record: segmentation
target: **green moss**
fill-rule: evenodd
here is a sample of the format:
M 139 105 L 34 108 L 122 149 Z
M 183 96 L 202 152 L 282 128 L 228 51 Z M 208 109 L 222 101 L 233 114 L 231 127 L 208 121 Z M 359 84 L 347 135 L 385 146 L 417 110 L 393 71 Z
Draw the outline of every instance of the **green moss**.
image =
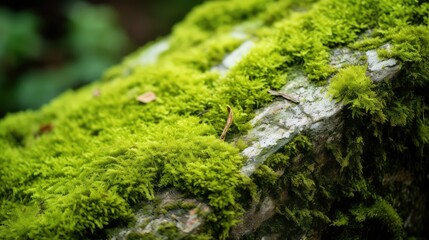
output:
M 213 67 L 219 64 L 226 55 L 234 50 L 241 44 L 241 40 L 236 39 L 229 35 L 226 34 L 211 38 L 189 50 L 185 56 L 182 52 L 172 52 L 168 59 L 165 59 L 167 64 L 173 63 L 188 66 L 192 68 L 197 69 L 202 72 L 210 70 Z
M 336 204 L 343 210 L 335 215 L 332 226 L 339 227 L 328 234 L 328 238 L 348 239 L 352 238 L 359 239 L 365 234 L 377 235 L 382 232 L 391 239 L 402 239 L 404 235 L 404 226 L 402 222 L 407 219 L 420 227 L 424 217 L 420 214 L 412 220 L 408 213 L 414 209 L 425 209 L 424 204 L 420 202 L 418 195 L 425 194 L 420 192 L 428 182 L 419 177 L 406 180 L 398 180 L 394 183 L 386 180 L 405 172 L 412 172 L 415 177 L 428 170 L 427 159 L 424 153 L 427 149 L 427 132 L 424 127 L 418 126 L 426 126 L 424 115 L 428 110 L 424 103 L 427 99 L 425 92 L 427 88 L 427 77 L 421 76 L 426 72 L 427 66 L 426 62 L 429 56 L 427 49 L 428 35 L 428 26 L 409 26 L 376 32 L 369 38 L 355 45 L 359 49 L 368 49 L 368 47 L 376 47 L 388 42 L 392 45 L 390 51 L 380 51 L 381 55 L 386 58 L 393 57 L 402 61 L 402 71 L 397 77 L 388 82 L 382 82 L 375 85 L 365 79 L 365 67 L 357 67 L 345 69 L 346 73 L 342 72 L 332 79 L 330 90 L 338 100 L 346 103 L 348 107 L 345 124 L 346 128 L 342 145 L 330 148 L 340 168 L 341 189 L 342 193 L 336 192 L 335 196 L 344 195 L 347 199 L 337 200 Z M 408 234 L 423 234 L 415 227 L 407 227 Z M 404 202 L 414 202 L 410 208 L 403 206 Z M 360 74 L 360 84 L 355 80 L 351 83 L 347 79 L 358 79 Z M 410 193 L 402 197 L 396 191 Z M 412 187 L 406 181 L 413 181 Z M 380 226 L 375 230 L 374 225 Z
M 162 236 L 167 237 L 167 239 L 178 239 L 182 236 L 181 235 L 178 230 L 174 223 L 168 223 L 167 224 L 163 224 L 157 229 L 158 233 Z
M 279 233 L 281 238 L 286 238 L 289 236 L 300 236 L 304 234 L 309 236 L 313 230 L 330 222 L 326 209 L 326 198 L 323 198 L 320 189 L 324 187 L 314 173 L 315 169 L 315 163 L 312 157 L 312 144 L 310 139 L 306 136 L 302 135 L 298 135 L 275 154 L 272 155 L 252 176 L 253 180 L 258 185 L 259 189 L 258 193 L 264 195 L 258 198 L 262 199 L 267 195 L 271 198 L 277 200 L 277 214 L 267 223 L 262 225 L 261 229 L 257 235 L 251 235 L 246 239 L 256 239 L 261 237 L 265 234 L 270 234 L 274 232 Z
M 196 203 L 192 202 L 173 202 L 175 203 L 168 204 L 163 207 L 163 209 L 167 211 L 172 210 L 179 209 L 188 210 L 197 207 Z
M 308 152 L 311 150 L 312 146 L 311 140 L 307 136 L 303 135 L 297 135 L 287 144 L 275 154 L 274 154 L 267 159 L 265 163 L 270 167 L 277 169 L 283 168 L 288 166 L 293 159 L 300 154 Z
M 381 122 L 385 121 L 385 117 L 382 111 L 384 104 L 377 96 L 377 93 L 373 90 L 375 87 L 370 78 L 366 76 L 366 66 L 351 66 L 344 69 L 341 69 L 337 75 L 331 79 L 331 82 L 329 86 L 329 93 L 338 101 L 344 104 L 347 108 L 351 110 L 352 117 L 358 117 L 366 114 L 377 115 L 379 121 Z
M 279 174 L 277 173 L 271 168 L 266 165 L 261 165 L 255 172 L 253 175 L 254 181 L 258 182 L 262 188 L 262 186 L 275 186 L 279 178 Z
M 374 234 L 381 229 L 387 234 L 382 236 L 391 239 L 403 239 L 404 235 L 403 227 L 403 223 L 396 211 L 389 203 L 382 199 L 377 199 L 372 205 L 368 206 L 359 205 L 350 210 L 350 215 L 346 215 L 338 212 L 335 220 L 332 224 L 339 233 L 338 235 L 338 239 L 360 239 L 364 238 L 366 234 Z M 359 224 L 361 229 L 365 228 L 367 232 L 357 231 Z
M 253 19 L 257 14 L 264 11 L 265 5 L 272 1 L 258 0 L 252 0 L 244 2 L 236 1 L 221 2 L 211 1 L 197 8 L 189 15 L 186 18 L 183 22 L 175 27 L 172 36 L 172 45 L 173 49 L 187 48 L 203 42 L 217 33 L 223 33 L 231 30 L 234 25 Z
M 281 207 L 282 217 L 290 223 L 300 223 L 297 231 L 305 232 L 322 224 L 332 236 L 325 224 L 335 217 L 330 205 L 337 202 L 344 217 L 335 225 L 361 229 L 353 206 L 362 206 L 365 217 L 384 222 L 397 235 L 398 220 L 393 212 L 402 203 L 415 199 L 414 195 L 428 181 L 420 177 L 415 179 L 414 186 L 383 186 L 384 174 L 393 175 L 403 167 L 417 176 L 425 176 L 428 161 L 426 152 L 429 140 L 429 124 L 427 119 L 426 92 L 428 80 L 428 4 L 415 0 L 363 1 L 353 0 L 271 1 L 243 0 L 208 2 L 191 13 L 181 24 L 177 25 L 168 40 L 171 47 L 152 65 L 142 66 L 138 64 L 139 52 L 107 72 L 102 81 L 75 91 L 69 91 L 38 111 L 31 111 L 10 115 L 0 122 L 0 239 L 65 239 L 96 238 L 99 232 L 120 222 L 132 221 L 133 207 L 142 202 L 155 200 L 155 193 L 165 188 L 174 188 L 208 203 L 214 211 L 209 214 L 207 234 L 214 238 L 227 238 L 230 228 L 236 224 L 243 209 L 242 202 L 253 183 L 272 184 L 290 189 L 290 205 Z M 286 76 L 293 67 L 302 66 L 309 78 L 322 85 L 335 71 L 328 65 L 331 48 L 356 42 L 360 34 L 372 29 L 373 33 L 354 47 L 360 50 L 389 42 L 393 45 L 391 51 L 382 53 L 386 57 L 395 57 L 402 61 L 404 71 L 389 83 L 372 84 L 365 74 L 365 66 L 344 68 L 331 80 L 330 93 L 347 106 L 345 138 L 342 146 L 331 146 L 331 152 L 337 161 L 324 170 L 312 160 L 310 139 L 300 136 L 271 158 L 256 172 L 261 181 L 243 176 L 239 171 L 245 159 L 239 154 L 240 143 L 236 147 L 227 142 L 246 132 L 255 110 L 272 101 L 267 89 L 278 89 L 286 83 Z M 243 30 L 255 44 L 250 52 L 223 77 L 211 69 L 243 42 L 229 35 L 236 26 L 259 21 L 260 26 Z M 226 142 L 218 139 L 228 116 L 226 106 L 231 106 L 234 113 L 234 122 Z M 134 99 L 149 90 L 157 94 L 156 101 L 143 105 Z M 407 200 L 392 195 L 404 188 L 409 192 Z M 390 213 L 378 220 L 379 209 Z M 325 171 L 328 175 L 317 178 L 313 175 Z M 403 219 L 408 207 L 397 214 Z M 286 169 L 282 176 L 276 173 L 281 169 Z M 417 233 L 423 228 L 418 226 L 413 231 Z
M 155 236 L 155 235 L 151 233 L 147 233 L 143 234 L 141 233 L 133 232 L 129 234 L 128 234 L 126 238 L 126 240 L 159 240 L 159 238 Z

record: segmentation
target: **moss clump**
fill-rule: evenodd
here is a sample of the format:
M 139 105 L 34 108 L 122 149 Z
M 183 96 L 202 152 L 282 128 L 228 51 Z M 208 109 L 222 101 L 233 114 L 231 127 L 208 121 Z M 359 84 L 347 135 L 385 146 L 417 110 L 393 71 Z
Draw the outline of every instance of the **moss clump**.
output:
M 160 238 L 157 238 L 154 234 L 150 233 L 146 233 L 144 234 L 132 232 L 133 233 L 128 234 L 126 238 L 126 240 L 157 240 Z
M 427 110 L 428 4 L 413 0 L 364 1 L 352 0 L 295 0 L 243 1 L 207 2 L 192 12 L 184 22 L 176 26 L 169 40 L 171 46 L 153 65 L 139 66 L 139 54 L 134 55 L 108 72 L 103 80 L 74 92 L 67 92 L 40 110 L 10 115 L 0 122 L 0 239 L 70 239 L 95 238 L 106 228 L 132 220 L 134 205 L 154 198 L 158 190 L 172 187 L 208 203 L 214 209 L 208 218 L 210 228 L 206 231 L 215 238 L 226 238 L 242 212 L 243 193 L 252 185 L 252 179 L 239 174 L 243 161 L 238 149 L 228 143 L 234 136 L 245 132 L 256 108 L 262 107 L 273 99 L 266 91 L 285 85 L 287 72 L 299 64 L 310 78 L 321 85 L 335 72 L 328 64 L 330 48 L 354 43 L 363 32 L 372 29 L 373 33 L 354 47 L 361 48 L 392 42 L 393 49 L 384 56 L 393 56 L 403 61 L 403 72 L 391 82 L 374 87 L 364 75 L 364 67 L 351 67 L 341 71 L 332 81 L 331 92 L 347 105 L 346 118 L 348 126 L 343 145 L 330 147 L 338 165 L 326 170 L 332 177 L 312 178 L 314 167 L 311 157 L 306 158 L 303 165 L 293 164 L 291 154 L 277 154 L 261 170 L 260 176 L 269 175 L 267 183 L 292 188 L 294 198 L 300 199 L 281 209 L 288 221 L 300 223 L 298 233 L 317 227 L 312 219 L 319 218 L 323 223 L 340 213 L 353 220 L 341 228 L 362 230 L 362 221 L 354 217 L 359 211 L 367 218 L 383 222 L 390 230 L 398 226 L 395 216 L 376 218 L 374 207 L 390 211 L 410 201 L 425 202 L 415 197 L 427 182 L 427 151 L 429 139 L 429 124 L 425 114 Z M 209 70 L 219 64 L 223 57 L 242 43 L 229 33 L 243 22 L 258 22 L 258 27 L 242 30 L 254 43 L 252 50 L 224 76 Z M 387 184 L 402 168 L 414 175 L 413 185 Z M 218 140 L 227 119 L 226 106 L 232 106 L 235 118 L 226 142 Z M 149 91 L 157 93 L 156 101 L 146 104 L 139 104 L 134 97 Z M 272 175 L 280 165 L 295 166 L 282 177 Z M 409 230 L 410 234 L 420 234 L 423 225 L 416 224 Z M 393 196 L 404 189 L 409 193 L 402 197 Z M 327 235 L 337 236 L 336 231 L 325 228 Z M 303 138 L 303 148 L 297 147 L 299 153 L 310 142 Z M 408 207 L 397 213 L 405 219 Z M 423 224 L 428 218 L 417 215 Z M 332 209 L 325 201 L 339 206 Z M 402 231 L 392 230 L 396 237 Z
M 382 111 L 384 105 L 382 101 L 377 97 L 377 93 L 373 90 L 375 86 L 369 77 L 366 76 L 366 66 L 351 66 L 344 69 L 341 69 L 337 75 L 331 79 L 331 82 L 329 86 L 329 93 L 338 101 L 346 105 L 351 111 L 352 117 L 358 117 L 366 114 L 377 115 L 381 123 L 386 119 Z
M 267 196 L 277 202 L 277 210 L 275 215 L 268 221 L 262 225 L 260 230 L 255 233 L 248 236 L 244 239 L 258 239 L 268 234 L 276 233 L 281 238 L 287 239 L 291 236 L 309 236 L 319 228 L 323 228 L 331 221 L 327 215 L 327 200 L 323 195 L 323 185 L 319 183 L 315 167 L 317 164 L 312 155 L 312 144 L 310 139 L 306 136 L 302 135 L 298 135 L 275 154 L 272 155 L 255 173 L 252 178 L 258 186 L 258 192 L 261 196 L 258 198 L 263 199 Z
M 427 209 L 421 200 L 429 198 L 423 189 L 428 180 L 421 177 L 429 170 L 427 154 L 428 146 L 425 115 L 427 111 L 427 97 L 425 92 L 428 87 L 427 75 L 423 76 L 427 69 L 429 30 L 427 26 L 407 26 L 400 29 L 395 28 L 375 33 L 375 40 L 364 40 L 354 46 L 365 48 L 369 45 L 379 46 L 388 42 L 392 44 L 392 49 L 380 51 L 382 56 L 400 58 L 403 63 L 401 73 L 392 80 L 374 84 L 365 84 L 363 70 L 360 74 L 362 84 L 352 83 L 346 87 L 345 83 L 351 78 L 357 79 L 356 67 L 345 69 L 350 74 L 339 74 L 331 82 L 331 93 L 347 106 L 344 138 L 343 145 L 330 148 L 340 167 L 340 178 L 343 182 L 342 193 L 335 192 L 336 197 L 343 195 L 345 199 L 337 199 L 335 203 L 339 206 L 335 213 L 333 225 L 340 228 L 329 231 L 329 237 L 342 238 L 361 238 L 366 234 L 376 235 L 384 232 L 389 238 L 402 239 L 404 235 L 404 221 L 407 220 L 406 229 L 408 235 L 421 236 L 425 234 L 420 227 L 427 222 Z M 414 217 L 409 214 L 415 208 L 422 213 Z M 404 207 L 405 202 L 414 206 Z M 366 229 L 367 233 L 356 229 Z M 377 230 L 373 225 L 380 225 Z
M 342 229 L 342 226 L 352 225 L 357 226 L 360 228 L 366 228 L 369 236 L 376 236 L 381 230 L 388 234 L 381 237 L 392 239 L 402 239 L 404 235 L 403 228 L 403 222 L 393 207 L 386 201 L 382 199 L 376 199 L 372 205 L 368 206 L 358 205 L 353 207 L 350 211 L 350 215 L 345 215 L 341 213 L 337 213 L 337 218 L 330 224 L 340 233 L 337 239 L 361 239 L 362 235 L 354 233 L 352 228 L 348 228 Z

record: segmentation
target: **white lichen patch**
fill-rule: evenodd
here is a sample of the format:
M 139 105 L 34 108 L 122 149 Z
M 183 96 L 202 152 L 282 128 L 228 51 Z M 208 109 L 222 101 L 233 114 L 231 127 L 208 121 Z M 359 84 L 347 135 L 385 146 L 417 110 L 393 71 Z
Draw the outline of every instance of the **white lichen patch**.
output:
M 338 69 L 339 69 L 347 65 L 359 65 L 361 60 L 364 53 L 363 53 L 359 51 L 353 51 L 352 49 L 345 47 L 341 48 L 337 48 L 332 50 L 330 60 L 330 65 Z
M 391 58 L 386 60 L 384 60 L 380 59 L 376 50 L 370 50 L 366 52 L 366 53 L 368 64 L 368 68 L 367 72 L 373 81 L 378 82 L 382 80 L 389 80 L 395 76 L 398 72 L 400 68 L 400 65 L 399 65 L 397 60 Z M 388 50 L 390 49 L 390 45 L 387 44 L 380 47 Z
M 342 106 L 336 103 L 327 96 L 327 91 L 325 86 L 317 86 L 311 83 L 303 73 L 297 71 L 297 76 L 290 80 L 280 91 L 299 99 L 300 103 L 296 104 L 283 99 L 276 100 L 271 104 L 265 108 L 258 111 L 255 118 L 250 122 L 254 127 L 245 138 L 251 141 L 250 145 L 241 153 L 249 159 L 241 170 L 243 174 L 250 176 L 265 159 L 277 151 L 291 140 L 298 134 L 303 132 L 314 131 L 324 132 L 318 129 L 326 126 L 320 122 L 327 121 L 340 112 Z
M 279 98 L 268 106 L 257 111 L 255 117 L 249 122 L 253 125 L 253 129 L 243 138 L 251 144 L 241 152 L 248 160 L 240 171 L 249 177 L 267 158 L 293 139 L 296 135 L 304 133 L 311 136 L 313 141 L 318 143 L 331 141 L 337 136 L 339 136 L 342 128 L 342 122 L 339 114 L 343 107 L 341 104 L 337 103 L 328 96 L 327 91 L 327 86 L 317 86 L 311 83 L 305 75 L 301 72 L 296 72 L 291 74 L 295 76 L 279 91 L 300 100 L 298 104 Z M 393 59 L 382 60 L 378 57 L 376 49 L 365 52 L 368 62 L 361 60 L 364 53 L 351 50 L 347 48 L 339 48 L 332 51 L 330 64 L 338 69 L 350 65 L 368 64 L 367 75 L 375 82 L 385 79 L 390 79 L 399 72 L 400 66 L 397 60 Z M 388 45 L 381 47 L 388 49 Z M 320 151 L 320 149 L 315 149 L 315 151 Z
M 251 50 L 254 45 L 253 41 L 248 40 L 243 43 L 235 50 L 229 54 L 225 56 L 221 64 L 217 65 L 212 68 L 212 71 L 217 71 L 223 76 L 233 67 Z
M 164 39 L 155 43 L 144 50 L 140 53 L 140 55 L 135 58 L 133 62 L 135 66 L 136 65 L 144 66 L 156 63 L 158 59 L 161 54 L 169 49 L 170 45 L 168 39 Z
M 187 235 L 197 230 L 202 225 L 205 223 L 206 216 L 210 213 L 211 209 L 207 204 L 200 202 L 194 199 L 184 198 L 179 192 L 172 190 L 168 190 L 158 194 L 157 197 L 162 200 L 157 206 L 152 202 L 146 202 L 145 207 L 142 208 L 135 213 L 135 225 L 111 230 L 111 234 L 110 240 L 127 240 L 130 234 L 134 234 L 141 235 L 142 238 L 149 237 L 144 234 L 158 234 L 159 229 L 166 225 L 175 226 L 179 234 Z M 179 203 L 189 203 L 196 206 L 189 209 L 183 209 Z M 156 213 L 156 209 L 164 209 L 164 214 Z M 164 239 L 162 236 L 160 239 Z
M 250 50 L 254 45 L 254 43 L 253 42 L 249 40 L 250 41 L 246 41 L 241 45 L 234 51 L 225 57 L 223 61 L 222 60 L 222 65 L 229 69 L 230 69 L 238 63 Z
M 367 64 L 367 74 L 374 82 L 378 82 L 382 80 L 389 80 L 395 76 L 400 70 L 400 65 L 398 61 L 392 58 L 386 59 L 380 59 L 380 58 L 377 52 L 377 49 L 369 50 L 365 52 L 356 51 L 346 47 L 333 49 L 332 49 L 330 60 L 330 65 L 338 69 L 342 68 L 348 65 L 360 65 Z M 389 51 L 391 47 L 390 43 L 384 45 L 379 48 L 381 49 L 385 49 Z M 364 56 L 367 59 L 364 62 Z
M 238 39 L 245 40 L 249 39 L 249 32 L 251 32 L 259 28 L 263 25 L 263 22 L 258 20 L 259 21 L 252 21 L 243 23 L 238 25 L 233 28 L 230 34 L 233 37 Z

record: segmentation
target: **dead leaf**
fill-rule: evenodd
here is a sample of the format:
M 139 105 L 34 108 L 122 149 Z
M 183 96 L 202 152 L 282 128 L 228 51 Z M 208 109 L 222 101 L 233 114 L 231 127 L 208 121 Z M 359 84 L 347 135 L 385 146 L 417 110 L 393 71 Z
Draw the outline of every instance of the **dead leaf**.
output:
M 153 101 L 156 100 L 156 94 L 153 92 L 147 92 L 143 94 L 138 96 L 137 98 L 136 96 L 136 100 L 142 103 L 148 103 Z
M 39 129 L 39 132 L 44 133 L 46 133 L 52 131 L 53 127 L 53 125 L 49 123 L 47 124 L 41 125 Z
M 99 97 L 101 94 L 101 90 L 97 88 L 98 89 L 96 89 L 92 92 L 92 96 L 95 97 Z
M 44 134 L 48 133 L 52 131 L 54 127 L 51 123 L 46 123 L 48 124 L 44 124 L 40 126 L 38 131 L 34 134 L 34 137 L 37 138 Z
M 228 112 L 229 113 L 228 116 L 226 124 L 220 137 L 221 140 L 224 140 L 226 136 L 227 132 L 229 129 L 233 121 L 233 112 L 231 107 L 229 106 L 227 106 Z
M 268 94 L 269 93 L 275 96 L 279 96 L 283 98 L 296 104 L 299 104 L 299 101 L 296 99 L 287 94 L 278 92 L 273 90 L 268 90 Z

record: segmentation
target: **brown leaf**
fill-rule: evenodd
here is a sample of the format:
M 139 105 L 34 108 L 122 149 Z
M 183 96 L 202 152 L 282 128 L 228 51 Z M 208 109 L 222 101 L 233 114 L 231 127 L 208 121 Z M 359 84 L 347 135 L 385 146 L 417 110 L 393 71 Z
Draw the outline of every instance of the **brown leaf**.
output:
M 136 96 L 136 100 L 142 103 L 148 103 L 153 101 L 156 100 L 156 96 L 154 92 L 147 92 L 143 94 L 138 96 L 137 98 Z
M 233 121 L 233 112 L 231 107 L 229 106 L 227 106 L 228 112 L 229 113 L 228 116 L 226 124 L 220 137 L 221 140 L 224 140 L 226 136 L 227 132 L 229 129 Z
M 98 88 L 97 88 L 92 92 L 92 96 L 95 97 L 99 97 L 101 94 L 101 90 Z
M 53 125 L 49 123 L 47 124 L 41 125 L 39 129 L 39 132 L 44 133 L 46 133 L 52 131 L 53 127 Z
M 269 93 L 275 96 L 279 96 L 283 98 L 296 104 L 299 104 L 299 101 L 296 99 L 287 94 L 278 92 L 273 90 L 268 90 L 268 94 Z
M 51 123 L 46 123 L 48 124 L 44 124 L 40 126 L 38 131 L 34 134 L 34 137 L 37 138 L 44 134 L 48 133 L 52 131 L 54 127 Z

